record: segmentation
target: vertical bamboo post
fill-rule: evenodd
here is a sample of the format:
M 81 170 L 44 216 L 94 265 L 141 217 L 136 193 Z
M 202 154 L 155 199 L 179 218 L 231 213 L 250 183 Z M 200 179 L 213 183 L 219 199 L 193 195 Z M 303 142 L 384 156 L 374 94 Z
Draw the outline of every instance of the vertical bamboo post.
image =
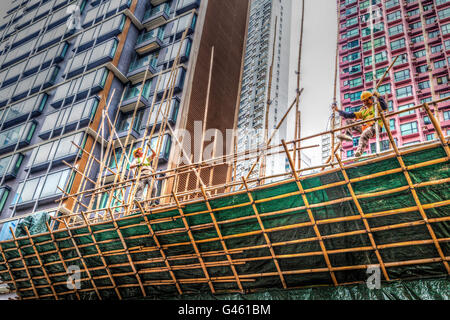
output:
M 354 203 L 362 220 L 373 249 L 375 252 L 378 261 L 381 267 L 384 276 L 386 280 L 390 281 L 388 274 L 383 261 L 376 244 L 373 235 L 373 233 L 368 222 L 365 214 L 355 193 L 347 173 L 342 163 L 340 156 L 338 154 L 334 154 L 339 164 L 340 170 L 343 176 Z
M 427 216 L 419 198 L 409 173 L 408 169 L 405 164 L 401 154 L 398 149 L 396 145 L 391 131 L 388 123 L 385 116 L 382 111 L 378 103 L 377 106 L 390 141 L 402 170 L 410 188 L 411 193 L 413 197 L 421 215 L 424 221 L 438 253 L 446 269 L 448 274 L 450 274 L 450 267 L 448 262 L 443 252 L 432 227 Z
M 23 264 L 28 277 L 27 281 L 28 280 L 29 280 L 35 297 L 38 299 L 40 298 L 35 285 L 32 278 L 26 262 L 21 250 L 20 246 L 13 230 L 12 227 L 9 227 L 11 233 L 16 247 L 20 257 L 22 264 Z
M 59 300 L 59 298 L 56 292 L 53 284 L 46 269 L 45 268 L 41 258 L 39 252 L 33 239 L 32 238 L 27 226 L 23 226 L 27 234 L 28 239 L 30 242 L 32 248 L 39 263 L 40 267 L 49 286 L 55 299 L 55 300 Z
M 179 295 L 182 295 L 183 293 L 180 285 L 179 282 L 175 276 L 173 269 L 170 264 L 164 250 L 161 245 L 158 238 L 153 229 L 147 217 L 144 213 L 144 210 L 140 203 L 136 203 L 140 209 L 141 213 L 140 216 L 144 219 L 147 226 L 149 230 L 150 234 L 153 239 L 155 243 L 168 270 L 171 277 L 174 282 Z
M 212 76 L 213 67 L 214 59 L 214 45 L 211 49 L 211 53 L 210 64 L 208 81 L 207 88 L 207 92 L 203 122 L 202 134 L 200 143 L 200 151 L 199 158 L 198 162 L 202 162 L 203 160 L 204 141 L 206 133 L 207 127 L 207 123 L 209 107 Z M 198 189 L 200 183 L 197 179 L 196 185 L 196 189 Z M 201 170 L 199 173 L 201 174 Z
M 274 64 L 275 56 L 276 41 L 278 22 L 278 15 L 275 18 L 275 23 L 273 40 L 272 59 L 270 68 L 269 73 L 269 79 L 267 95 L 267 99 L 265 116 L 264 137 L 264 141 L 267 146 L 269 144 L 268 140 L 269 124 L 269 116 L 270 106 L 272 102 L 271 100 L 272 82 Z M 260 170 L 259 177 L 264 177 L 266 174 L 266 164 L 267 160 L 264 154 Z
M 327 251 L 313 214 L 307 198 L 304 189 L 297 173 L 291 156 L 288 148 L 285 141 L 282 140 L 283 147 L 288 158 L 292 173 L 295 179 L 298 188 L 301 194 L 301 197 L 305 205 L 310 221 L 313 225 L 313 229 L 319 242 L 326 264 L 331 276 L 333 282 L 336 287 L 338 284 L 337 280 L 331 265 Z
M 13 282 L 15 291 L 19 298 L 22 300 L 22 296 L 16 281 L 11 269 L 9 265 L 9 263 L 5 255 L 1 246 L 0 247 L 0 252 L 2 255 L 3 260 L 6 268 L 10 277 L 12 282 Z
M 58 254 L 60 260 L 67 274 L 68 267 L 65 261 L 59 246 L 57 240 L 54 235 L 54 233 L 51 227 L 48 222 L 47 220 L 46 222 L 46 226 L 51 237 L 56 250 Z M 78 300 L 81 300 L 79 293 L 77 288 L 75 286 L 74 292 L 75 290 L 75 296 L 76 294 Z
M 216 292 L 206 267 L 201 254 L 198 248 L 194 238 L 192 232 L 188 223 L 181 205 L 178 199 L 178 197 L 176 193 L 174 191 L 173 196 L 174 200 L 175 198 L 176 205 L 183 222 L 185 228 L 188 234 L 191 244 L 193 247 L 197 257 L 201 265 L 202 269 L 207 281 L 211 291 L 213 294 Z
M 305 0 L 302 0 L 302 8 L 300 32 L 299 47 L 298 55 L 297 76 L 297 89 L 296 87 L 297 93 L 300 89 L 301 71 L 302 46 L 303 42 L 304 26 Z M 295 133 L 294 135 L 296 140 L 300 139 L 301 135 L 301 124 L 300 103 L 299 96 L 297 96 L 296 103 L 295 126 Z M 301 148 L 301 143 L 300 141 L 294 144 L 294 151 L 293 160 L 295 165 L 297 162 L 297 155 L 298 155 L 298 165 L 297 169 L 301 167 L 301 151 L 299 150 L 297 154 L 297 148 Z
M 282 272 L 272 244 L 267 233 L 257 208 L 253 197 L 249 189 L 246 179 L 242 177 L 243 182 L 250 202 L 251 202 L 252 208 L 258 221 L 258 223 L 262 231 L 267 245 L 269 249 L 281 281 L 284 289 L 287 289 L 287 285 L 284 277 Z
M 73 236 L 72 232 L 69 227 L 67 223 L 64 219 L 63 223 L 65 224 L 66 230 L 69 235 L 69 237 L 75 250 L 76 250 L 77 254 L 81 261 L 83 265 L 84 269 L 88 276 L 88 278 L 92 286 L 92 288 L 95 292 L 99 300 L 103 300 L 98 289 L 93 279 L 85 260 L 82 255 L 79 248 L 77 243 Z

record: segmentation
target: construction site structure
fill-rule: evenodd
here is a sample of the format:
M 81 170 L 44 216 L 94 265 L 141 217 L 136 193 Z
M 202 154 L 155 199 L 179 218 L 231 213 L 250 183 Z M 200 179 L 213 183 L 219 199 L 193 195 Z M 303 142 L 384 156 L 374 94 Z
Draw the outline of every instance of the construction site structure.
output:
M 59 207 L 54 203 L 60 196 L 127 178 L 128 172 L 116 179 L 117 168 L 132 161 L 131 150 L 149 141 L 153 149 L 158 150 L 159 159 L 154 169 L 162 170 L 176 166 L 181 152 L 172 139 L 170 131 L 185 130 L 195 139 L 190 150 L 196 151 L 194 162 L 198 160 L 198 147 L 202 133 L 196 139 L 194 121 L 204 121 L 205 129 L 214 128 L 225 133 L 225 129 L 233 128 L 240 77 L 249 1 L 228 1 L 225 6 L 219 1 L 184 0 L 180 1 L 119 0 L 111 1 L 68 1 L 52 0 L 13 2 L 1 28 L 2 32 L 0 108 L 0 218 L 8 218 L 39 211 L 76 210 L 77 204 L 70 200 Z M 195 188 L 197 184 L 196 178 L 181 177 L 176 186 L 157 184 L 157 194 L 165 192 L 164 188 L 180 190 Z M 230 170 L 228 165 L 215 167 L 213 180 L 226 181 Z M 98 206 L 108 202 L 104 197 L 93 205 Z M 230 146 L 224 145 L 218 154 L 223 154 Z M 168 103 L 167 123 L 163 122 Z M 82 155 L 79 146 L 86 151 Z M 207 169 L 203 174 L 210 176 Z
M 362 92 L 373 89 L 395 57 L 400 56 L 378 89 L 389 104 L 389 111 L 405 110 L 415 105 L 437 100 L 450 95 L 450 87 L 448 83 L 450 79 L 450 2 L 443 0 L 428 1 L 418 0 L 414 1 L 392 0 L 387 1 L 345 0 L 338 0 L 339 28 L 339 49 L 340 101 L 346 112 L 357 112 L 362 105 L 360 98 Z M 437 134 L 425 110 L 413 110 L 402 113 L 391 119 L 389 124 L 398 147 L 438 139 Z M 446 134 L 450 134 L 450 101 L 445 101 L 433 107 L 433 113 Z M 371 139 L 369 153 L 378 153 L 389 148 L 388 132 L 384 131 L 378 137 Z M 341 155 L 343 159 L 352 158 L 359 142 L 359 135 L 355 132 L 353 142 L 343 142 Z
M 427 293 L 442 298 L 448 297 L 450 266 L 450 192 L 450 150 L 448 140 L 432 110 L 437 105 L 450 99 L 446 97 L 399 111 L 382 112 L 379 106 L 377 119 L 383 122 L 389 141 L 389 149 L 360 159 L 343 160 L 335 146 L 329 162 L 312 168 L 302 168 L 297 158 L 301 150 L 320 148 L 310 140 L 326 135 L 331 137 L 347 127 L 335 128 L 310 136 L 272 144 L 276 130 L 268 133 L 264 147 L 242 152 L 216 153 L 216 142 L 210 158 L 197 158 L 188 151 L 193 141 L 187 141 L 169 124 L 170 112 L 182 59 L 180 45 L 166 78 L 158 77 L 156 88 L 163 88 L 159 105 L 154 98 L 150 108 L 158 108 L 156 116 L 162 115 L 158 128 L 148 120 L 146 128 L 153 128 L 141 138 L 132 140 L 132 129 L 138 107 L 144 95 L 150 65 L 148 65 L 137 93 L 130 129 L 121 139 L 103 139 L 104 135 L 117 136 L 117 111 L 110 116 L 116 105 L 123 105 L 126 98 L 125 89 L 117 104 L 118 90 L 113 90 L 105 101 L 90 144 L 73 144 L 79 152 L 72 163 L 65 162 L 76 184 L 68 180 L 61 189 L 62 195 L 54 212 L 44 211 L 2 220 L 4 241 L 0 241 L 0 278 L 22 299 L 166 299 L 193 294 L 198 298 L 218 297 L 228 294 L 239 294 L 261 299 L 275 288 L 279 297 L 301 298 L 309 295 L 301 287 L 314 286 L 316 297 L 332 298 L 346 293 L 355 298 L 384 297 L 388 292 L 396 296 Z M 398 148 L 388 122 L 402 112 L 422 109 L 429 117 L 438 140 Z M 152 148 L 160 155 L 166 133 L 170 135 L 177 156 L 169 161 L 168 167 L 144 176 L 140 170 L 133 176 L 128 169 L 131 153 L 136 146 L 142 147 L 145 155 Z M 221 50 L 214 44 L 204 50 L 206 58 L 202 59 L 206 85 L 202 87 L 206 105 L 200 117 L 208 120 L 216 102 L 212 99 L 217 68 L 215 62 Z M 270 176 L 261 171 L 255 178 L 251 178 L 254 169 L 273 154 L 281 154 L 287 159 L 290 171 Z M 385 291 L 370 291 L 366 285 L 368 270 L 377 271 Z M 302 91 L 298 84 L 296 96 L 274 129 L 279 129 L 290 113 L 296 109 L 296 122 L 299 117 L 298 104 Z M 254 161 L 246 177 L 231 179 L 238 163 L 249 159 Z M 136 201 L 136 189 L 142 179 L 151 179 L 144 201 Z M 215 9 L 223 15 L 223 2 L 204 1 L 207 11 Z M 201 137 L 201 150 L 210 122 L 204 122 Z M 160 195 L 150 195 L 155 183 L 162 186 Z M 189 111 L 185 127 L 196 126 L 191 115 Z M 185 28 L 179 41 L 185 41 L 190 28 Z M 191 86 L 200 81 L 193 71 Z M 92 167 L 98 167 L 98 175 L 90 177 Z M 145 142 L 152 136 L 158 137 L 152 145 Z M 83 159 L 86 167 L 80 168 L 78 159 Z M 159 158 L 151 164 L 158 170 Z

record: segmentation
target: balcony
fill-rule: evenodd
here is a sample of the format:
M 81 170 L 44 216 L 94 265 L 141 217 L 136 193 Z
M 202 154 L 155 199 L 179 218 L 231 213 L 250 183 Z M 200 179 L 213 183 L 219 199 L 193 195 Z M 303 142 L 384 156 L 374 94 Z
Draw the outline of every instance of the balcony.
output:
M 149 52 L 159 49 L 163 44 L 164 32 L 164 28 L 160 27 L 140 34 L 137 40 L 135 49 L 138 53 L 142 55 Z
M 172 65 L 179 52 L 180 63 L 185 63 L 189 58 L 191 50 L 192 43 L 190 39 L 185 39 L 180 50 L 180 45 L 181 41 L 176 42 L 176 43 L 161 50 L 159 54 L 159 61 L 158 65 L 163 65 L 167 64 L 166 68 L 170 68 Z
M 155 126 L 155 130 L 159 130 L 160 127 L 163 122 L 164 116 L 167 110 L 167 100 L 162 104 L 155 104 L 150 120 L 148 120 L 149 114 L 151 108 L 147 108 L 143 117 L 143 122 L 141 128 L 146 129 L 150 132 Z M 168 124 L 175 125 L 178 115 L 180 101 L 178 97 L 174 97 L 170 102 L 168 113 Z M 148 122 L 148 127 L 146 126 Z
M 163 24 L 169 20 L 170 14 L 170 5 L 167 3 L 163 3 L 146 11 L 143 18 L 142 23 L 147 30 L 151 30 L 160 25 Z
M 132 62 L 131 62 L 127 76 L 127 77 L 133 84 L 147 80 L 157 73 L 157 63 L 158 59 L 156 55 L 151 54 L 140 58 L 137 54 Z
M 179 15 L 190 10 L 198 8 L 200 5 L 200 0 L 180 0 L 177 6 L 176 10 L 176 14 Z
M 0 159 L 0 179 L 4 176 L 5 181 L 13 179 L 17 177 L 17 174 L 23 161 L 24 157 L 24 155 L 20 153 L 18 153 L 13 155 L 6 157 Z
M 183 88 L 185 76 L 185 70 L 183 67 L 179 67 L 181 68 L 178 68 L 177 76 L 174 83 L 173 82 L 173 87 L 171 86 L 172 82 L 171 80 L 169 83 L 170 77 L 170 73 L 172 72 L 167 72 L 161 75 L 161 79 L 159 85 L 159 86 L 156 91 L 158 98 L 162 98 L 163 97 L 165 92 L 167 92 L 166 97 L 173 88 L 173 94 L 179 93 Z
M 136 107 L 140 108 L 151 105 L 149 99 L 151 92 L 152 83 L 152 79 L 145 81 L 143 90 L 142 87 L 142 83 L 137 84 L 129 87 L 126 90 L 122 103 L 120 107 L 121 112 L 128 112 L 133 111 Z M 141 93 L 142 90 L 142 95 Z M 140 100 L 139 98 L 140 95 Z

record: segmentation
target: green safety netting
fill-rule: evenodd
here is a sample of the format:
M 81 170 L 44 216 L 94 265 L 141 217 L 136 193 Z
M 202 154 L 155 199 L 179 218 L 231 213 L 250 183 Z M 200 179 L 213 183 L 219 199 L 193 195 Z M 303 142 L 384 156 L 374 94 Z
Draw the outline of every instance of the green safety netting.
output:
M 147 296 L 154 297 L 175 298 L 180 295 L 172 280 L 176 279 L 183 294 L 196 294 L 200 297 L 211 298 L 211 290 L 178 209 L 174 208 L 161 213 L 145 213 L 173 271 L 169 271 L 141 213 L 117 221 L 138 275 L 134 274 L 127 255 L 118 251 L 124 249 L 118 231 L 112 222 L 104 222 L 91 226 L 96 243 L 108 267 L 104 266 L 88 227 L 72 227 L 71 231 L 84 259 L 80 259 L 67 230 L 54 231 L 57 247 L 48 233 L 32 236 L 54 289 L 63 299 L 76 299 L 75 293 L 66 286 L 67 274 L 57 252 L 58 248 L 67 264 L 81 267 L 81 299 L 99 299 L 83 266 L 85 262 L 102 299 L 131 299 L 143 297 L 138 279 L 143 285 Z M 272 245 L 288 288 L 310 286 L 328 286 L 333 284 L 321 247 L 307 212 L 296 183 L 291 180 L 275 186 L 252 190 L 252 195 L 270 241 L 270 247 L 267 243 L 246 192 L 209 200 L 227 249 L 232 250 L 230 257 L 246 291 L 257 292 L 250 297 L 263 299 L 272 295 L 290 298 L 317 297 L 389 298 L 390 291 L 378 294 L 365 292 L 363 287 L 340 287 L 332 289 L 321 287 L 295 293 L 280 293 L 283 287 L 270 249 Z M 395 192 L 373 197 L 360 197 L 359 202 L 370 227 L 375 229 L 372 234 L 390 279 L 404 279 L 446 276 L 447 271 L 409 188 L 397 189 L 408 185 L 403 172 L 398 170 L 390 174 L 352 183 L 356 196 L 395 189 Z M 343 173 L 337 171 L 303 179 L 302 184 L 326 249 L 338 283 L 365 282 L 368 277 L 365 266 L 380 264 L 363 223 L 346 184 L 309 192 L 310 189 L 344 181 Z M 449 178 L 450 166 L 442 146 L 403 155 L 406 166 L 420 165 L 408 171 L 415 186 L 417 193 L 444 256 L 450 257 L 450 223 L 447 219 L 450 215 L 450 185 L 445 179 Z M 238 286 L 205 202 L 185 204 L 182 209 L 192 234 L 216 293 L 238 291 Z M 7 241 L 0 244 L 7 261 L 0 256 L 0 280 L 11 281 L 7 266 L 11 269 L 22 298 L 36 297 L 14 241 Z M 20 238 L 18 242 L 33 280 L 39 298 L 53 298 L 51 289 L 28 238 Z M 354 179 L 400 168 L 398 159 L 392 158 L 346 169 L 349 178 Z M 436 281 L 434 296 L 448 297 L 448 279 Z M 414 293 L 404 294 L 406 285 L 387 282 L 394 293 L 400 287 L 394 297 L 413 297 Z M 119 296 L 107 272 L 112 274 Z M 404 224 L 393 229 L 383 227 Z M 334 200 L 338 201 L 332 204 L 319 205 Z

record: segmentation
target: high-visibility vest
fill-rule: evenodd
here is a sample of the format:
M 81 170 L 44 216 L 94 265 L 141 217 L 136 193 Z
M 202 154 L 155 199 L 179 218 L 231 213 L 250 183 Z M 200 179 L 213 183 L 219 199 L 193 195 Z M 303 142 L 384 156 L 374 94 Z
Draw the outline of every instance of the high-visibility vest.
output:
M 366 120 L 370 119 L 375 118 L 375 113 L 376 103 L 374 103 L 371 108 L 364 107 L 358 112 L 354 113 L 357 119 Z M 362 124 L 363 131 L 375 124 L 375 121 L 372 121 Z M 378 121 L 380 128 L 383 128 L 383 123 L 381 119 Z

